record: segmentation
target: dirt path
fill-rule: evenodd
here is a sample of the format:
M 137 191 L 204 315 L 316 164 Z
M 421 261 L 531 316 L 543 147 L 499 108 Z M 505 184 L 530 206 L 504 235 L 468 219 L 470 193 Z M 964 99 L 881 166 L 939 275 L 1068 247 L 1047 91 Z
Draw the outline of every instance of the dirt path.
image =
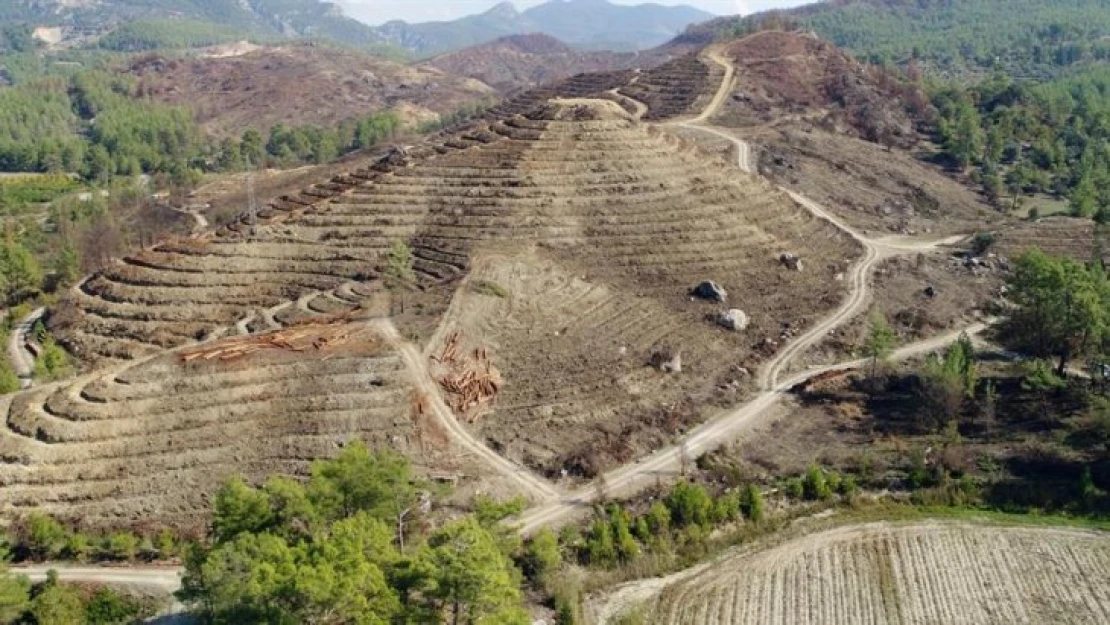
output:
M 482 460 L 492 469 L 518 484 L 530 498 L 537 502 L 556 500 L 561 494 L 553 485 L 525 468 L 519 466 L 492 450 L 472 435 L 469 430 L 456 419 L 453 410 L 443 401 L 439 386 L 428 370 L 425 358 L 414 345 L 402 339 L 391 320 L 379 319 L 372 322 L 376 328 L 399 352 L 417 389 L 426 398 L 433 413 L 443 427 L 447 429 L 454 441 Z
M 45 308 L 40 307 L 31 312 L 17 323 L 10 334 L 7 347 L 8 351 L 8 357 L 16 374 L 20 380 L 20 385 L 22 389 L 30 388 L 33 383 L 34 356 L 26 347 L 27 338 L 36 322 L 45 314 Z
M 196 236 L 208 229 L 209 223 L 206 217 L 196 209 L 190 209 L 171 206 L 171 210 L 183 214 L 190 216 L 194 221 L 193 235 Z
M 170 594 L 180 588 L 182 568 L 176 567 L 113 567 L 73 566 L 62 563 L 25 566 L 14 566 L 10 569 L 13 574 L 24 575 L 34 581 L 43 581 L 46 577 L 47 571 L 52 569 L 58 572 L 59 579 L 64 581 L 87 582 L 95 582 L 119 586 L 135 586 L 160 591 Z

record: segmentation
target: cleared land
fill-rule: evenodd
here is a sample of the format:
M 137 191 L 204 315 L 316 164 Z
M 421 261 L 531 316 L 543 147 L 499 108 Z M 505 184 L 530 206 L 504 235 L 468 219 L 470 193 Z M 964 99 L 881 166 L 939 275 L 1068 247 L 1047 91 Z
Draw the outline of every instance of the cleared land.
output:
M 1045 623 L 1095 624 L 1108 622 L 1110 612 L 1110 537 L 1103 533 L 1074 530 L 984 526 L 936 522 L 904 526 L 881 524 L 848 527 L 807 536 L 761 552 L 740 551 L 691 574 L 681 574 L 644 611 L 650 623 L 784 624 L 873 623 L 909 624 L 940 623 L 992 624 Z
M 413 125 L 457 110 L 460 106 L 495 95 L 494 89 L 474 79 L 448 74 L 429 66 L 406 66 L 357 52 L 307 44 L 258 48 L 241 55 L 175 59 L 152 55 L 139 56 L 126 71 L 138 81 L 137 94 L 159 101 L 192 108 L 206 131 L 215 136 L 240 136 L 247 127 L 267 133 L 272 125 L 330 125 L 391 108 L 399 112 L 404 121 Z

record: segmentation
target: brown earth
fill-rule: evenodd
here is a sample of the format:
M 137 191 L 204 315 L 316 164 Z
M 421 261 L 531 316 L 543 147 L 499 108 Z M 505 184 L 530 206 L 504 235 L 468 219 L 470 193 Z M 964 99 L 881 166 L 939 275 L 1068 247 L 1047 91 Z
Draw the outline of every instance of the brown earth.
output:
M 735 127 L 759 126 L 790 119 L 811 121 L 844 134 L 890 145 L 912 146 L 917 140 L 916 124 L 927 114 L 928 101 L 917 85 L 903 82 L 880 68 L 860 63 L 831 44 L 812 35 L 794 32 L 764 31 L 738 40 L 726 46 L 726 52 L 736 68 L 736 87 L 714 123 Z
M 424 66 L 406 66 L 357 52 L 304 44 L 264 47 L 240 55 L 169 59 L 150 54 L 134 61 L 127 71 L 139 80 L 138 93 L 158 101 L 192 108 L 203 127 L 214 136 L 239 135 L 249 127 L 266 133 L 273 124 L 298 125 L 334 125 L 343 120 L 365 117 L 374 112 L 396 109 L 411 123 L 431 115 L 448 114 L 465 104 L 491 97 L 493 89 L 475 80 Z
M 474 478 L 482 471 L 475 460 L 457 447 L 431 417 L 418 410 L 413 382 L 401 359 L 385 340 L 356 317 L 343 325 L 295 329 L 305 335 L 282 346 L 233 358 L 217 349 L 225 343 L 238 350 L 254 336 L 209 344 L 210 356 L 188 351 L 155 356 L 5 399 L 2 405 L 6 426 L 0 434 L 0 481 L 6 490 L 0 514 L 9 519 L 33 507 L 88 527 L 170 527 L 200 529 L 206 524 L 209 498 L 223 481 L 236 474 L 258 482 L 272 474 L 305 475 L 312 460 L 334 456 L 347 442 L 356 439 L 403 452 L 426 475 Z
M 1003 257 L 983 258 L 975 265 L 949 251 L 888 259 L 876 267 L 873 283 L 873 311 L 880 311 L 897 334 L 899 343 L 906 344 L 926 339 L 960 328 L 967 327 L 996 313 L 1004 282 L 1008 275 L 1009 260 Z M 837 330 L 824 341 L 796 361 L 795 368 L 831 364 L 860 357 L 869 331 L 870 315 L 863 315 Z
M 838 623 L 961 623 L 996 624 L 1057 622 L 1094 625 L 1110 619 L 1110 591 L 1104 581 L 1110 573 L 1110 538 L 1103 532 L 1058 528 L 1002 527 L 964 522 L 921 522 L 913 524 L 878 523 L 844 527 L 797 538 L 763 550 L 743 547 L 711 565 L 647 583 L 650 600 L 640 606 L 645 623 L 665 625 L 684 623 L 756 624 L 771 623 L 813 624 Z M 636 588 L 625 588 L 624 594 L 637 595 Z

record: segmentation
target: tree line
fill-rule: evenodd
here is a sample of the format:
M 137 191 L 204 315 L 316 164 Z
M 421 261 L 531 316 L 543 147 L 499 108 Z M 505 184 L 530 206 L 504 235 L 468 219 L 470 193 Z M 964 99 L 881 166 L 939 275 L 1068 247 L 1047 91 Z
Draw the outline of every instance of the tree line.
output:
M 945 153 L 959 167 L 972 169 L 973 177 L 981 183 L 987 196 L 1000 206 L 1016 208 L 1026 194 L 1043 193 L 1067 198 L 1072 214 L 1110 221 L 1110 66 L 1096 66 L 1073 72 L 1043 84 L 1029 84 L 1001 75 L 971 86 L 949 84 L 935 89 L 934 102 L 939 112 L 937 127 Z

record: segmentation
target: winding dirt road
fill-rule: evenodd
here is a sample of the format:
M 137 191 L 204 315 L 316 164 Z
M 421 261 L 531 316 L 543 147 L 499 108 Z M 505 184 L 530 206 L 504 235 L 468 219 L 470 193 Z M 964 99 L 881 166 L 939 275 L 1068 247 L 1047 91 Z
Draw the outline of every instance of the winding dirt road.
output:
M 30 388 L 33 384 L 33 373 L 35 357 L 26 347 L 27 339 L 37 321 L 42 318 L 45 313 L 45 308 L 39 307 L 17 322 L 10 334 L 7 347 L 8 357 L 16 374 L 20 380 L 20 385 L 22 389 Z

